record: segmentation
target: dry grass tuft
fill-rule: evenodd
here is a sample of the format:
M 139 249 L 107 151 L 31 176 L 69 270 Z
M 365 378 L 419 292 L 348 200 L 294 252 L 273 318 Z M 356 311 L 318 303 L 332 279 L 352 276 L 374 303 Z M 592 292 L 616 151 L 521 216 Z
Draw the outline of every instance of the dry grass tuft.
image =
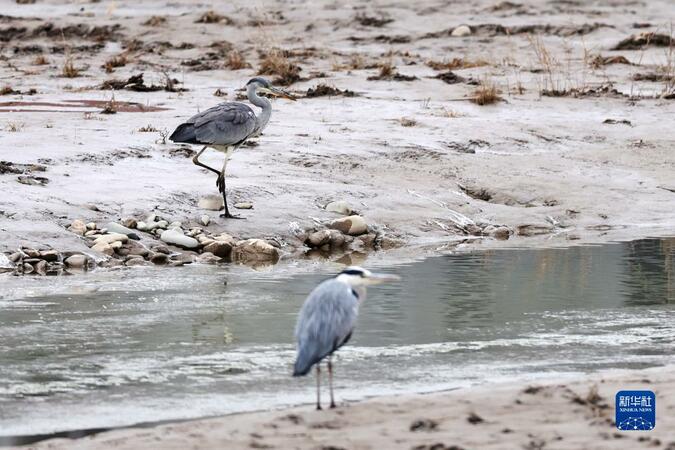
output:
M 143 25 L 147 26 L 156 27 L 163 25 L 167 23 L 167 18 L 163 16 L 151 16 L 147 21 L 143 22 Z
M 139 132 L 158 132 L 159 130 L 150 124 L 149 124 L 146 126 L 142 127 L 137 130 Z
M 234 23 L 233 20 L 226 16 L 219 14 L 212 10 L 210 10 L 201 15 L 194 23 L 203 23 L 208 24 L 219 23 L 223 23 L 227 25 L 231 25 Z
M 418 123 L 415 119 L 402 117 L 398 120 L 402 127 L 413 127 L 418 125 Z
M 299 73 L 301 68 L 291 62 L 283 51 L 279 49 L 272 49 L 261 59 L 258 74 L 263 75 L 277 75 L 277 77 L 274 81 L 276 84 L 289 85 L 299 80 L 300 78 Z
M 226 65 L 229 69 L 233 70 L 237 70 L 245 68 L 250 67 L 250 66 L 245 60 L 240 52 L 236 50 L 233 50 L 228 53 Z
M 75 67 L 72 57 L 67 57 L 62 68 L 62 76 L 69 78 L 74 78 L 80 76 L 80 70 Z
M 452 60 L 436 61 L 430 60 L 426 62 L 427 66 L 428 66 L 435 70 L 451 70 L 472 68 L 486 66 L 490 64 L 486 61 L 481 59 L 472 60 L 461 58 L 453 58 Z
M 128 59 L 125 54 L 121 54 L 111 58 L 106 61 L 102 67 L 104 68 L 106 73 L 112 73 L 114 70 L 114 68 L 123 67 L 128 63 Z
M 5 128 L 6 131 L 11 132 L 17 132 L 22 131 L 25 126 L 23 123 L 11 122 L 9 122 Z
M 481 83 L 475 90 L 471 99 L 472 102 L 482 106 L 496 103 L 502 99 L 499 95 L 500 92 L 495 83 L 489 78 L 485 78 Z
M 36 56 L 32 63 L 34 65 L 45 65 L 49 64 L 49 63 L 48 59 L 44 56 L 43 55 L 40 55 Z

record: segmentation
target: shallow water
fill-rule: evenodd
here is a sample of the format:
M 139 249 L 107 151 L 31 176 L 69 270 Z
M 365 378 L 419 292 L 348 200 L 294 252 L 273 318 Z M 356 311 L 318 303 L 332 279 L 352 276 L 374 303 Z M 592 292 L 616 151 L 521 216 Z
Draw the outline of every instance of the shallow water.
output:
M 178 419 L 273 407 L 314 401 L 314 379 L 289 377 L 294 356 L 293 329 L 297 312 L 308 292 L 330 273 L 318 273 L 303 265 L 300 274 L 292 276 L 293 266 L 256 274 L 243 267 L 190 266 L 174 269 L 143 269 L 55 278 L 3 278 L 0 296 L 0 437 L 48 433 L 67 430 L 128 425 L 143 422 Z M 404 282 L 370 289 L 360 315 L 357 330 L 348 346 L 340 350 L 336 366 L 337 399 L 352 400 L 369 395 L 454 388 L 487 381 L 568 375 L 608 368 L 641 368 L 675 362 L 675 238 L 562 249 L 503 250 L 446 256 L 383 269 L 401 275 Z

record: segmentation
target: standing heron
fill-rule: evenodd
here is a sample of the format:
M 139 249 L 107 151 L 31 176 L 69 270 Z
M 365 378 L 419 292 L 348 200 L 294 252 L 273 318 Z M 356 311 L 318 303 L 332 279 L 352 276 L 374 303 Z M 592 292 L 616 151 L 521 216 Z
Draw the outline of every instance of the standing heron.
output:
M 336 407 L 333 392 L 332 354 L 349 340 L 355 327 L 359 306 L 366 296 L 366 286 L 401 279 L 395 275 L 373 273 L 360 267 L 350 265 L 336 276 L 321 283 L 312 291 L 304 303 L 300 311 L 295 331 L 297 343 L 297 357 L 295 362 L 293 376 L 305 376 L 316 364 L 317 386 L 317 409 L 321 409 L 320 398 L 320 362 L 328 356 L 327 364 L 329 379 L 331 408 Z
M 169 138 L 172 142 L 205 145 L 194 157 L 192 163 L 218 174 L 216 184 L 223 197 L 225 212 L 220 216 L 227 218 L 240 218 L 229 213 L 226 196 L 225 175 L 227 163 L 232 153 L 244 142 L 251 137 L 259 136 L 268 123 L 271 116 L 272 104 L 267 98 L 259 96 L 258 93 L 265 93 L 290 99 L 295 100 L 294 96 L 283 90 L 272 86 L 267 80 L 261 77 L 255 77 L 247 82 L 247 95 L 250 102 L 263 110 L 257 117 L 248 105 L 236 102 L 225 102 L 206 110 L 191 117 L 186 122 L 179 125 Z M 198 158 L 209 147 L 226 154 L 225 160 L 221 171 L 200 162 Z

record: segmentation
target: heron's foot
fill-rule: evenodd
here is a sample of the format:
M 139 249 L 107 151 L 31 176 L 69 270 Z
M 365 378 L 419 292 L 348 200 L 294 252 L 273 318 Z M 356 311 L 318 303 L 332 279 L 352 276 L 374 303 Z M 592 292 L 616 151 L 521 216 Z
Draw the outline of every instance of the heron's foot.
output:
M 233 215 L 228 212 L 224 212 L 226 213 L 220 214 L 220 218 L 233 219 L 246 220 L 246 218 L 244 217 Z
M 322 410 L 322 408 L 320 404 L 317 404 L 316 409 L 317 410 Z
M 332 409 L 336 408 L 337 407 L 335 403 L 333 402 L 331 402 L 330 407 Z

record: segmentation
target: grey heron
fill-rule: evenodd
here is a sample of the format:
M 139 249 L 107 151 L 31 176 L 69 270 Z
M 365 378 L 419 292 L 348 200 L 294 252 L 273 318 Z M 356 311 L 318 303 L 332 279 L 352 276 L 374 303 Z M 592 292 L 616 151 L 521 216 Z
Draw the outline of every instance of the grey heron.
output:
M 254 105 L 262 109 L 258 117 L 248 105 L 236 102 L 224 102 L 193 116 L 178 126 L 169 138 L 172 142 L 205 145 L 193 158 L 193 163 L 217 174 L 216 184 L 223 197 L 224 205 L 224 213 L 220 217 L 231 218 L 240 218 L 229 213 L 226 196 L 225 175 L 226 167 L 231 154 L 243 143 L 249 138 L 260 135 L 270 119 L 272 107 L 271 103 L 267 98 L 259 96 L 258 93 L 265 93 L 290 99 L 295 100 L 294 96 L 283 90 L 272 86 L 267 80 L 261 77 L 255 77 L 248 81 L 246 86 L 248 99 Z M 208 147 L 212 148 L 225 154 L 225 159 L 222 169 L 218 170 L 200 162 L 199 158 Z
M 295 331 L 297 346 L 297 356 L 294 367 L 293 376 L 303 376 L 310 372 L 312 366 L 316 365 L 317 385 L 317 409 L 321 409 L 320 396 L 320 363 L 324 358 L 328 358 L 327 364 L 330 390 L 331 408 L 335 407 L 333 391 L 333 376 L 331 356 L 335 351 L 348 342 L 355 327 L 359 306 L 366 298 L 366 286 L 399 280 L 397 275 L 373 273 L 358 266 L 351 266 L 346 268 L 336 276 L 322 282 L 309 294 L 300 311 Z

